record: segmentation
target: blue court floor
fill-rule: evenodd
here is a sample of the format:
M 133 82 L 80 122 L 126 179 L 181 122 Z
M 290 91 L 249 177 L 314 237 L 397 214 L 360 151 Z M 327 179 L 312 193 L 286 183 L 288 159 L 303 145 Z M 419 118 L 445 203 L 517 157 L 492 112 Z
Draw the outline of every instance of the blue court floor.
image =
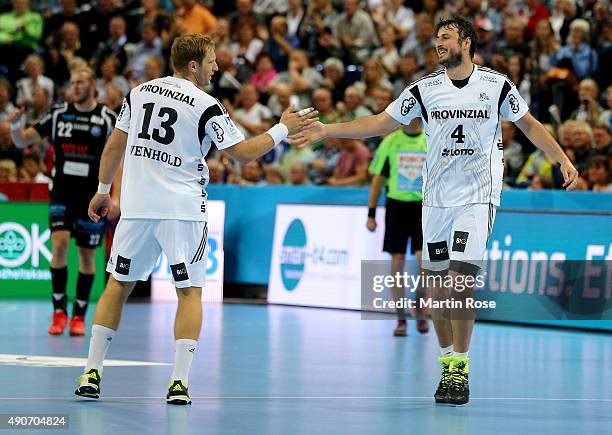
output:
M 0 306 L 0 414 L 67 414 L 70 428 L 61 430 L 21 430 L 15 433 L 40 433 L 103 435 L 160 434 L 454 434 L 612 434 L 612 341 L 609 334 L 490 324 L 477 324 L 470 353 L 472 401 L 465 407 L 435 406 L 431 397 L 439 380 L 438 349 L 433 330 L 428 335 L 419 335 L 411 322 L 411 335 L 406 338 L 392 338 L 393 321 L 363 321 L 357 312 L 277 306 L 206 305 L 203 332 L 193 365 L 189 387 L 194 405 L 187 407 L 166 406 L 164 399 L 173 361 L 174 344 L 172 333 L 174 304 L 128 304 L 124 313 L 123 322 L 106 358 L 113 362 L 104 369 L 100 401 L 81 401 L 73 395 L 82 362 L 87 353 L 88 338 L 51 337 L 46 334 L 50 316 L 50 302 L 1 301 Z

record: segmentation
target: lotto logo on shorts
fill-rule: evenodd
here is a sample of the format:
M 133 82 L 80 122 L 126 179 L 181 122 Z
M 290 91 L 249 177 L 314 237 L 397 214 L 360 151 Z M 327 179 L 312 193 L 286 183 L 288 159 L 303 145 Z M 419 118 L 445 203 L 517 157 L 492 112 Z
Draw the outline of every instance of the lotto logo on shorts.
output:
M 464 252 L 466 247 L 469 234 L 469 232 L 457 231 L 455 231 L 453 238 L 453 242 L 452 251 L 459 252 Z
M 175 282 L 188 280 L 189 278 L 185 263 L 178 263 L 180 264 L 172 265 L 170 266 Z
M 448 248 L 446 241 L 427 243 L 429 256 L 431 261 L 442 261 L 449 260 Z
M 131 259 L 127 259 L 119 255 L 117 257 L 117 264 L 115 268 L 115 272 L 119 274 L 125 275 L 129 275 L 129 272 L 131 263 Z

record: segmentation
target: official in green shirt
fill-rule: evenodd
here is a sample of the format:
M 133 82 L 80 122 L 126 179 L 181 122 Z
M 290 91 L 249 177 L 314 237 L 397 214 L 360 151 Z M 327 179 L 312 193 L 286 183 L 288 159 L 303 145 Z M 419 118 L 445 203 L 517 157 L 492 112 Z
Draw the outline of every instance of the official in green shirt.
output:
M 392 267 L 391 274 L 403 273 L 408 240 L 411 240 L 411 254 L 415 255 L 420 268 L 423 238 L 421 221 L 422 207 L 422 169 L 427 155 L 426 136 L 421 127 L 421 121 L 418 117 L 408 125 L 397 130 L 385 137 L 379 146 L 368 170 L 373 177 L 368 201 L 369 207 L 367 227 L 370 231 L 375 231 L 377 225 L 375 217 L 376 208 L 382 189 L 386 186 L 385 217 L 385 230 L 383 250 L 392 255 Z M 407 325 L 404 309 L 397 308 L 398 322 L 394 336 L 407 336 Z M 428 325 L 421 310 L 416 310 L 417 328 L 419 332 L 427 332 Z M 393 287 L 392 291 L 395 302 L 404 299 L 404 288 Z M 417 288 L 417 297 L 423 297 L 423 291 Z

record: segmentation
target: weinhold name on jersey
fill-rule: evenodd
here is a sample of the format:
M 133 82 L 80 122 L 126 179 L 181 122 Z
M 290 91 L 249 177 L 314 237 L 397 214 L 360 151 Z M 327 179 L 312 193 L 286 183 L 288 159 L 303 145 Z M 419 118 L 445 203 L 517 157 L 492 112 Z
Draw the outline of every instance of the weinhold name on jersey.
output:
M 490 111 L 483 109 L 452 109 L 450 110 L 435 110 L 431 111 L 431 119 L 457 119 L 459 118 L 464 119 L 490 119 Z
M 145 85 L 140 88 L 140 92 L 148 92 L 161 95 L 190 105 L 190 106 L 195 107 L 194 100 L 195 102 L 195 98 L 177 91 L 175 91 L 156 85 Z
M 132 145 L 130 148 L 130 155 L 148 158 L 154 160 L 160 161 L 176 167 L 180 167 L 182 163 L 182 159 L 177 156 L 173 156 L 165 152 L 158 150 L 150 148 L 144 146 Z

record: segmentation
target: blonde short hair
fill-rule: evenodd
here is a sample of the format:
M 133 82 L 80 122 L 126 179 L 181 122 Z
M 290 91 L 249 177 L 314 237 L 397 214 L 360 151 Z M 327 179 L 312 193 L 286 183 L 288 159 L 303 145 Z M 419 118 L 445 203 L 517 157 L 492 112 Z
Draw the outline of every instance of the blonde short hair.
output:
M 196 33 L 188 33 L 175 38 L 173 45 L 172 43 L 170 60 L 172 68 L 176 71 L 184 71 L 187 67 L 188 63 L 193 60 L 200 64 L 208 52 L 214 49 L 215 44 L 212 38 L 209 36 Z

